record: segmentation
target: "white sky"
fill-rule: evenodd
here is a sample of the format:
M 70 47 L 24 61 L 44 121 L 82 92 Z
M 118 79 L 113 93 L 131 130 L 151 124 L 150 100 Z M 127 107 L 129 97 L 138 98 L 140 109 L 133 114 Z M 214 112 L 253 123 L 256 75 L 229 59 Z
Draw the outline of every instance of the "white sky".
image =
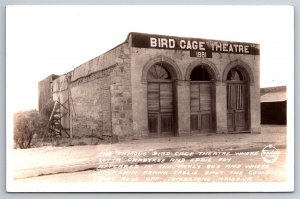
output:
M 261 44 L 261 87 L 264 87 L 293 84 L 294 34 L 293 7 L 268 6 L 248 7 L 228 6 L 224 7 L 208 6 L 178 6 L 8 6 L 6 12 L 7 16 L 6 29 L 6 82 L 6 89 L 8 112 L 38 108 L 38 82 L 51 74 L 56 74 L 60 75 L 109 50 L 125 40 L 129 32 L 139 32 L 198 38 L 252 42 Z

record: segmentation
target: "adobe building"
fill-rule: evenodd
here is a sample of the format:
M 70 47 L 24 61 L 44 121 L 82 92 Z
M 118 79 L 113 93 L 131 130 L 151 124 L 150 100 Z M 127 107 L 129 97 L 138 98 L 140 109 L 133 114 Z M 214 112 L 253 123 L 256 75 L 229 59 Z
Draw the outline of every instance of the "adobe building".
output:
M 126 41 L 107 52 L 77 67 L 68 73 L 48 82 L 48 86 L 44 88 L 51 88 L 53 101 L 57 99 L 62 103 L 68 99 L 69 114 L 61 121 L 63 127 L 71 129 L 73 136 L 88 136 L 92 132 L 98 136 L 110 136 L 115 137 L 119 140 L 138 139 L 146 137 L 179 136 L 201 133 L 238 133 L 243 132 L 260 133 L 260 65 L 259 44 L 213 40 L 138 33 L 129 33 Z

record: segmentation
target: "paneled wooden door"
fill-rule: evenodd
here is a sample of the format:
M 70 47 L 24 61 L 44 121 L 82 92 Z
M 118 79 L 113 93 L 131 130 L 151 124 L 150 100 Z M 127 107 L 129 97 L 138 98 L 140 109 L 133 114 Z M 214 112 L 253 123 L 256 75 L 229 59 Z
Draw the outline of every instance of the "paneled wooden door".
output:
M 190 83 L 190 92 L 191 114 L 191 130 L 194 131 L 201 132 L 205 132 L 213 130 L 213 94 L 212 89 L 213 84 L 214 83 L 210 82 L 201 81 L 197 82 L 194 81 Z
M 174 97 L 173 84 L 171 80 L 161 80 L 157 82 L 148 82 L 148 95 L 147 93 L 148 101 L 148 123 L 150 136 L 157 137 L 166 136 L 170 136 L 174 135 L 175 126 L 174 101 Z
M 233 132 L 247 131 L 249 127 L 248 105 L 248 88 L 246 83 L 228 83 L 227 86 L 227 119 L 228 131 Z

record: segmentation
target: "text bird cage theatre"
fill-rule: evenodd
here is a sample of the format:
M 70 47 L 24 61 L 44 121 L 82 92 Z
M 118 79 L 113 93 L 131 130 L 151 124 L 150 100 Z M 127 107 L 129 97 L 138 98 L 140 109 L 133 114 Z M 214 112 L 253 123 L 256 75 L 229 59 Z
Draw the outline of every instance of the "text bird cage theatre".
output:
M 84 137 L 93 134 L 99 138 L 109 137 L 119 141 L 131 139 L 140 139 L 148 137 L 177 136 L 182 136 L 200 133 L 260 133 L 260 115 L 259 44 L 239 42 L 180 37 L 139 33 L 128 33 L 126 41 L 105 53 L 77 67 L 73 70 L 61 76 L 52 75 L 39 82 L 39 106 L 40 110 L 51 100 L 55 102 L 49 121 L 54 136 L 62 136 L 63 132 L 68 136 Z

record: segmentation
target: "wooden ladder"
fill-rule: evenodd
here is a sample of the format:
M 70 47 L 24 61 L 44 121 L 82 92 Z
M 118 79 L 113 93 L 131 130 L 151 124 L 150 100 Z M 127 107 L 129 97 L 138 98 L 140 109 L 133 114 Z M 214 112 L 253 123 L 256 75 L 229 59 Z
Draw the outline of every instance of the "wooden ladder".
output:
M 70 77 L 66 74 L 65 74 L 67 86 L 67 90 L 68 94 L 67 95 L 67 99 L 63 102 L 61 102 L 62 89 L 63 85 L 60 85 L 60 87 L 57 99 L 56 99 L 50 116 L 48 122 L 47 128 L 48 130 L 46 134 L 44 134 L 43 139 L 44 139 L 46 135 L 47 137 L 52 139 L 54 138 L 61 137 L 64 132 L 67 136 L 72 138 L 70 131 L 70 128 L 65 128 L 62 124 L 62 120 L 63 118 L 69 116 L 70 118 L 70 90 L 69 83 L 70 79 L 67 79 Z

